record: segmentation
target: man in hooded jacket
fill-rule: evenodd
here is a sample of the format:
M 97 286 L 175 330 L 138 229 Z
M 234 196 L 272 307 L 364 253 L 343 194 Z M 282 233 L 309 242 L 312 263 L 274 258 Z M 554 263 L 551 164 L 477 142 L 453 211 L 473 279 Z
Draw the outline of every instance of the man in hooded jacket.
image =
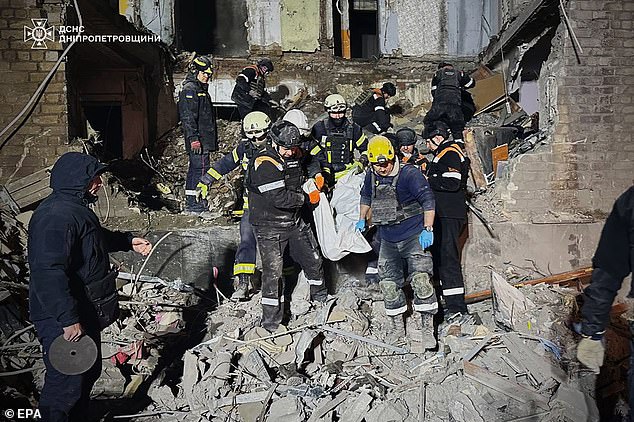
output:
M 84 335 L 91 336 L 100 351 L 100 331 L 115 320 L 118 315 L 118 307 L 115 280 L 117 272 L 112 270 L 109 264 L 108 252 L 133 250 L 144 255 L 150 254 L 151 244 L 147 240 L 122 232 L 115 232 L 102 228 L 97 217 L 88 206 L 97 200 L 96 194 L 102 185 L 101 175 L 107 167 L 91 156 L 76 152 L 69 152 L 60 157 L 51 171 L 50 186 L 53 191 L 37 208 L 29 222 L 28 255 L 30 271 L 29 294 L 30 319 L 34 323 L 38 338 L 43 347 L 46 370 L 45 382 L 40 396 L 39 407 L 43 421 L 87 420 L 81 413 L 88 401 L 91 388 L 101 373 L 101 355 L 97 356 L 96 362 L 87 372 L 77 375 L 65 375 L 51 365 L 49 352 L 52 342 L 61 335 L 68 341 L 77 341 Z

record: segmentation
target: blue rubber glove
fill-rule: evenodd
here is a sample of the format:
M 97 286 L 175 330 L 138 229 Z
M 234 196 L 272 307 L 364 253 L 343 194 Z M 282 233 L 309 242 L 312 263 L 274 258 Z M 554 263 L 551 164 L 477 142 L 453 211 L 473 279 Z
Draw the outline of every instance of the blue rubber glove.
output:
M 365 219 L 360 219 L 355 225 L 355 229 L 361 232 L 365 230 L 366 224 L 366 223 Z
M 419 236 L 419 242 L 422 248 L 426 249 L 432 245 L 434 240 L 433 231 L 431 231 L 423 230 Z

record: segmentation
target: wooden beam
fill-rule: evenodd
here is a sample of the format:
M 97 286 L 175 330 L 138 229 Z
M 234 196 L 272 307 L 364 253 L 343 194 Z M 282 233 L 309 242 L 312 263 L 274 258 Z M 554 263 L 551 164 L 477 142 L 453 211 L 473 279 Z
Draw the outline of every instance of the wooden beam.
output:
M 482 170 L 483 168 L 481 160 L 476 147 L 474 131 L 470 130 L 466 130 L 464 139 L 465 143 L 465 151 L 471 162 L 470 164 L 471 172 L 476 189 L 480 191 L 485 191 L 487 188 L 487 181 Z
M 572 271 L 558 274 L 534 280 L 512 284 L 516 287 L 520 287 L 530 285 L 543 284 L 564 284 L 568 285 L 577 281 L 581 281 L 590 277 L 592 273 L 592 267 L 587 267 L 579 270 Z M 492 295 L 492 290 L 484 290 L 482 291 L 476 292 L 465 295 L 465 301 L 468 303 L 473 303 L 490 298 Z

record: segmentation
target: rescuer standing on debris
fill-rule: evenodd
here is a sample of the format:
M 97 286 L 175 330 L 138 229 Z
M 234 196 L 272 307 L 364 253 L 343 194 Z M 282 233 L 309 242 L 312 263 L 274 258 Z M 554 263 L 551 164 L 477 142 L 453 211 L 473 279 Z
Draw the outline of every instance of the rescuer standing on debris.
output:
M 207 207 L 207 201 L 197 201 L 196 192 L 196 186 L 200 178 L 209 167 L 210 153 L 217 150 L 217 139 L 216 118 L 213 106 L 208 91 L 208 83 L 212 73 L 212 64 L 208 57 L 195 57 L 190 66 L 190 70 L 179 96 L 178 108 L 185 140 L 185 144 L 189 157 L 189 166 L 186 181 L 185 191 L 186 197 L 186 213 L 206 219 L 211 217 Z
M 200 178 L 197 189 L 203 199 L 207 198 L 209 188 L 213 183 L 239 166 L 246 172 L 248 167 L 249 160 L 260 150 L 266 146 L 266 142 L 271 123 L 270 118 L 262 112 L 254 111 L 246 115 L 241 125 L 246 137 L 232 151 L 224 156 L 210 167 L 208 171 Z M 240 243 L 236 253 L 233 273 L 235 277 L 233 299 L 243 300 L 248 298 L 248 292 L 251 279 L 255 271 L 256 259 L 256 242 L 254 230 L 249 221 L 248 202 L 248 192 L 245 185 L 243 192 L 244 196 L 243 214 L 240 222 Z
M 424 118 L 424 122 L 426 133 L 431 133 L 437 126 L 439 122 L 443 122 L 450 130 L 455 142 L 463 144 L 463 133 L 466 122 L 462 104 L 463 90 L 475 87 L 475 81 L 463 72 L 455 69 L 452 64 L 443 62 L 439 64 L 438 69 L 432 80 L 431 92 L 433 99 L 431 108 Z
M 77 341 L 84 335 L 90 336 L 100 351 L 100 331 L 117 319 L 119 311 L 115 280 L 118 273 L 110 268 L 108 252 L 132 250 L 147 256 L 152 246 L 147 240 L 122 232 L 115 232 L 102 228 L 97 217 L 89 207 L 97 200 L 97 193 L 102 185 L 101 175 L 107 168 L 93 157 L 79 152 L 69 152 L 59 158 L 51 170 L 50 185 L 53 191 L 37 208 L 29 222 L 28 256 L 30 272 L 29 293 L 30 318 L 35 326 L 38 338 L 43 347 L 46 374 L 39 405 L 43 420 L 52 421 L 81 420 L 89 400 L 90 391 L 101 372 L 101 357 L 99 353 L 95 363 L 87 372 L 77 375 L 65 375 L 51 365 L 49 351 L 54 340 L 61 335 L 68 341 Z
M 579 361 L 598 374 L 603 363 L 605 346 L 602 339 L 610 320 L 610 313 L 613 302 L 624 280 L 632 271 L 634 260 L 634 186 L 632 186 L 617 199 L 605 223 L 593 260 L 593 270 L 590 284 L 584 291 L 584 302 L 581 311 L 582 316 L 581 333 L 584 337 L 579 344 L 577 350 L 577 357 Z M 634 368 L 634 352 L 630 357 L 630 370 L 628 374 L 630 414 L 630 421 L 634 418 L 634 376 L 631 368 Z M 634 322 L 629 320 L 630 330 L 633 334 L 630 340 L 632 350 L 634 350 Z M 630 289 L 628 297 L 634 297 L 634 285 Z
M 433 265 L 430 253 L 426 251 L 434 242 L 434 195 L 422 172 L 414 166 L 400 164 L 396 157 L 394 147 L 385 136 L 375 136 L 369 142 L 367 153 L 372 170 L 367 172 L 361 193 L 360 206 L 360 219 L 356 227 L 363 231 L 371 212 L 372 223 L 378 226 L 381 243 L 379 257 L 379 284 L 384 296 L 385 310 L 391 321 L 390 332 L 392 342 L 402 342 L 405 337 L 403 315 L 407 310 L 406 298 L 402 289 L 405 283 L 404 276 L 404 262 L 407 266 L 408 280 L 414 292 L 414 310 L 421 312 L 423 327 L 423 343 L 426 348 L 434 348 L 436 344 L 433 331 L 433 315 L 437 312 L 438 303 L 431 280 Z
M 370 134 L 380 134 L 385 132 L 392 126 L 389 112 L 386 108 L 386 104 L 389 98 L 396 95 L 396 88 L 394 84 L 390 82 L 385 82 L 381 88 L 372 89 L 360 95 L 352 109 L 352 120 Z
M 329 116 L 316 122 L 312 129 L 312 136 L 318 143 L 320 148 L 324 155 L 325 161 L 322 165 L 329 174 L 328 181 L 331 185 L 355 165 L 354 150 L 358 151 L 360 155 L 359 161 L 365 166 L 368 164 L 366 152 L 367 146 L 367 139 L 360 126 L 346 118 L 347 102 L 341 94 L 333 94 L 326 97 L 323 105 Z M 310 150 L 312 155 L 315 150 Z
M 259 111 L 263 112 L 272 118 L 272 110 L 269 102 L 270 98 L 269 94 L 265 91 L 266 83 L 266 76 L 273 72 L 274 68 L 272 61 L 267 58 L 263 58 L 258 61 L 256 65 L 247 66 L 241 71 L 236 79 L 236 84 L 232 93 L 231 98 L 237 105 L 240 118 L 243 119 L 249 113 L 253 111 Z
M 432 151 L 434 157 L 427 167 L 427 177 L 429 184 L 433 190 L 436 202 L 436 217 L 434 225 L 435 240 L 432 249 L 436 273 L 440 281 L 446 306 L 446 315 L 468 313 L 464 297 L 464 283 L 461 265 L 459 245 L 459 238 L 466 225 L 467 220 L 466 187 L 469 168 L 469 161 L 457 143 L 449 140 L 449 134 L 441 122 L 437 128 L 428 134 L 430 138 L 426 140 L 428 148 Z
M 324 282 L 321 256 L 317 244 L 310 227 L 301 217 L 306 198 L 303 189 L 306 182 L 306 170 L 302 164 L 301 136 L 297 126 L 285 121 L 280 121 L 273 125 L 269 133 L 271 144 L 257 154 L 249 163 L 248 178 L 249 206 L 250 220 L 255 230 L 262 263 L 262 326 L 270 331 L 276 330 L 282 321 L 284 313 L 284 288 L 282 274 L 284 252 L 288 247 L 291 257 L 302 267 L 310 286 L 311 299 L 322 302 L 327 299 L 327 289 Z M 314 177 L 317 172 L 309 171 L 307 175 Z

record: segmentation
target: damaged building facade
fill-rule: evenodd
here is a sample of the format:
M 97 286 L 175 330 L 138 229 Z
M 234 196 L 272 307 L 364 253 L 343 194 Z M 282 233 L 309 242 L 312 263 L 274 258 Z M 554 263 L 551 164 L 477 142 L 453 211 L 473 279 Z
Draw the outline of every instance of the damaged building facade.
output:
M 273 99 L 282 104 L 301 94 L 315 101 L 303 109 L 313 122 L 323 111 L 321 104 L 328 94 L 341 93 L 350 102 L 366 87 L 393 81 L 403 112 L 392 117 L 395 128 L 408 125 L 421 133 L 423 118 L 431 103 L 430 82 L 439 60 L 451 61 L 479 80 L 473 93 L 479 110 L 471 123 L 474 168 L 480 175 L 472 201 L 490 228 L 472 213 L 463 254 L 467 293 L 490 288 L 492 268 L 514 282 L 574 270 L 589 265 L 604 221 L 616 197 L 634 183 L 634 146 L 632 142 L 634 73 L 634 3 L 628 0 L 271 0 L 77 0 L 0 0 L 0 181 L 21 210 L 28 210 L 48 193 L 42 173 L 66 151 L 97 150 L 106 160 L 128 160 L 151 151 L 159 161 L 162 148 L 154 148 L 178 123 L 175 98 L 185 74 L 184 59 L 199 54 L 212 55 L 215 69 L 209 92 L 224 116 L 232 116 L 231 91 L 239 70 L 265 55 L 273 60 L 276 69 L 266 81 Z M 196 238 L 220 256 L 218 282 L 228 280 L 238 233 L 235 225 L 201 228 L 175 225 L 173 232 L 153 232 L 152 241 L 175 234 L 162 244 L 160 274 L 177 282 L 144 276 L 163 286 L 151 292 L 127 283 L 123 290 L 132 313 L 120 330 L 113 325 L 106 334 L 117 341 L 110 347 L 112 363 L 104 371 L 114 375 L 99 386 L 105 395 L 131 395 L 152 374 L 160 357 L 183 339 L 155 347 L 157 337 L 178 333 L 186 323 L 185 310 L 195 300 L 220 302 L 220 291 L 194 298 L 195 289 L 209 284 L 210 263 L 182 246 Z M 378 334 L 366 316 L 368 309 L 347 296 L 322 315 L 307 314 L 300 322 L 312 330 L 317 324 L 308 317 L 339 324 L 325 336 L 314 331 L 261 340 L 255 328 L 239 339 L 233 334 L 258 321 L 251 303 L 229 304 L 214 314 L 214 331 L 220 324 L 228 338 L 215 338 L 194 346 L 184 356 L 183 394 L 191 409 L 209 405 L 209 395 L 221 395 L 234 388 L 233 375 L 212 373 L 211 366 L 228 368 L 238 352 L 244 356 L 240 366 L 264 378 L 267 389 L 239 398 L 247 405 L 268 400 L 280 391 L 263 366 L 262 350 L 286 363 L 305 364 L 304 355 L 313 353 L 313 339 L 328 337 L 323 349 L 340 360 L 359 359 L 343 369 L 357 372 L 369 366 L 368 354 L 382 353 L 386 343 L 361 347 L 344 343 L 340 336 Z M 491 335 L 473 320 L 462 330 L 482 340 L 482 348 L 469 353 L 475 365 L 500 361 L 499 345 L 527 354 L 513 334 Z M 566 302 L 565 313 L 575 307 L 563 294 L 536 287 L 525 302 L 529 322 L 547 316 L 549 330 L 558 312 L 540 310 L 557 301 Z M 446 411 L 455 420 L 476 420 L 476 408 L 494 408 L 475 383 L 458 395 L 453 410 Z M 377 371 L 373 376 L 404 388 L 421 381 L 407 378 L 410 370 L 446 365 L 437 357 L 393 363 L 405 371 Z M 321 418 L 347 399 L 339 395 L 346 385 L 368 387 L 355 376 L 336 386 L 334 373 L 319 372 L 317 358 L 311 368 L 335 396 L 316 412 Z M 74 35 L 82 25 L 86 34 L 160 38 L 161 42 L 94 42 L 60 43 L 60 27 Z M 299 378 L 280 387 L 288 396 L 271 407 L 304 411 L 296 396 L 320 395 L 293 373 L 288 378 Z M 367 411 L 371 400 L 364 391 L 343 414 L 352 417 Z M 109 204 L 115 217 L 133 214 L 126 197 L 114 197 Z M 174 410 L 170 387 L 161 385 L 152 400 Z M 533 383 L 531 393 L 555 390 L 547 373 Z M 450 343 L 454 360 L 472 350 L 471 342 Z M 446 407 L 446 391 L 429 392 L 429 406 Z M 526 331 L 526 320 L 509 315 L 514 331 Z M 134 311 L 135 300 L 146 300 L 152 311 Z M 203 341 L 204 323 L 196 316 L 197 341 Z M 567 389 L 561 388 L 554 400 L 569 404 Z M 132 365 L 137 372 L 123 376 L 116 365 Z M 512 362 L 513 374 L 527 374 L 521 362 Z M 213 403 L 228 407 L 235 397 L 226 396 Z M 460 389 L 463 378 L 450 378 L 453 389 Z M 469 376 L 477 382 L 479 368 L 472 365 Z M 557 370 L 556 382 L 566 386 L 566 377 Z M 495 416 L 527 416 L 523 410 Z M 377 410 L 371 420 L 390 420 Z M 420 392 L 407 390 L 413 403 Z M 374 316 L 385 311 L 373 303 Z M 543 364 L 543 356 L 531 356 L 532 361 Z M 495 155 L 505 143 L 508 154 Z M 245 375 L 245 385 L 259 383 Z M 141 347 L 145 334 L 155 336 Z M 141 351 L 155 346 L 149 358 Z M 542 401 L 539 412 L 549 407 Z
M 466 244 L 464 260 L 467 278 L 488 281 L 488 266 L 503 267 L 505 262 L 525 266 L 518 249 L 546 274 L 565 271 L 589 262 L 603 220 L 617 194 L 631 184 L 634 165 L 630 131 L 634 110 L 631 104 L 632 75 L 631 4 L 625 1 L 497 1 L 472 2 L 467 0 L 331 0 L 309 1 L 250 0 L 206 2 L 160 1 L 78 2 L 87 34 L 157 34 L 163 43 L 76 43 L 23 119 L 3 133 L 0 154 L 0 181 L 6 183 L 51 165 L 62 152 L 83 147 L 72 139 L 87 138 L 95 131 L 105 134 L 106 157 L 131 158 L 177 123 L 173 92 L 183 76 L 172 68 L 176 51 L 193 51 L 214 56 L 217 71 L 209 89 L 217 105 L 228 105 L 236 73 L 250 62 L 249 55 L 270 55 L 278 68 L 270 77 L 273 99 L 290 98 L 303 88 L 318 99 L 337 91 L 352 100 L 363 87 L 391 80 L 398 88 L 397 98 L 414 107 L 418 120 L 406 122 L 421 130 L 420 122 L 430 102 L 429 82 L 438 59 L 450 59 L 468 70 L 484 64 L 502 77 L 505 98 L 513 98 L 528 114 L 539 113 L 539 129 L 545 133 L 534 150 L 511 158 L 485 201 L 495 205 L 487 215 L 501 239 L 494 240 L 476 218 L 471 217 L 470 241 Z M 5 126 L 22 110 L 63 52 L 57 31 L 55 40 L 46 40 L 46 48 L 33 48 L 33 42 L 24 40 L 25 29 L 37 24 L 31 19 L 46 19 L 46 26 L 77 25 L 74 7 L 57 1 L 3 0 L 0 24 L 3 74 L 0 91 L 4 105 L 0 121 Z M 499 121 L 475 131 L 480 153 L 484 157 L 503 137 L 496 134 Z

